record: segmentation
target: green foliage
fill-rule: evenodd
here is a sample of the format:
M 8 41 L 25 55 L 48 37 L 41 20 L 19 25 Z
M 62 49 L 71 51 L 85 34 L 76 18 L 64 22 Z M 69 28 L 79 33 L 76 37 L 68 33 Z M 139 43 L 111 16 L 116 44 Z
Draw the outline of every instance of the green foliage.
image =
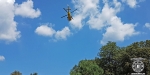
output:
M 15 72 L 11 73 L 11 75 L 23 75 L 18 71 L 13 71 Z
M 18 71 L 13 71 L 15 72 L 11 73 L 11 75 L 21 75 L 23 74 Z M 30 75 L 38 75 L 38 73 L 32 73 L 34 74 L 31 73 Z
M 72 70 L 71 69 L 70 75 L 103 75 L 101 74 L 106 75 L 130 75 L 130 73 L 133 73 L 132 66 L 133 61 L 131 61 L 131 58 L 137 58 L 142 57 L 140 58 L 145 58 L 145 60 L 143 62 L 145 67 L 143 71 L 143 72 L 147 74 L 145 75 L 150 75 L 150 40 L 146 40 L 146 41 L 135 42 L 130 45 L 126 47 L 121 47 L 117 46 L 115 42 L 110 42 L 110 41 L 105 45 L 100 48 L 100 52 L 98 53 L 98 57 L 95 58 L 95 60 L 81 60 L 78 65 L 75 65 Z M 99 66 L 99 70 L 98 68 Z
M 34 74 L 31 73 L 30 75 L 38 75 L 38 73 L 32 73 Z
M 101 65 L 98 65 L 104 69 L 104 74 L 107 75 L 111 74 L 114 75 L 119 75 L 128 74 L 133 72 L 131 65 L 132 65 L 132 61 L 129 59 L 133 58 L 137 58 L 139 57 L 146 58 L 145 62 L 144 60 L 145 67 L 144 72 L 146 72 L 147 75 L 149 75 L 150 74 L 149 72 L 150 68 L 149 61 L 148 61 L 150 58 L 150 40 L 145 40 L 147 41 L 136 42 L 126 47 L 120 47 L 116 46 L 116 43 L 114 42 L 109 42 L 104 46 L 100 49 L 100 51 L 98 55 L 99 55 L 99 60 L 101 60 Z
M 145 68 L 144 71 L 146 74 L 146 75 L 150 75 L 150 40 L 148 40 L 144 41 L 136 42 L 132 44 L 129 46 L 128 45 L 126 51 L 128 55 L 128 58 L 141 57 L 147 59 L 145 60 L 144 61 Z
M 100 65 L 104 70 L 105 75 L 111 75 L 109 74 L 113 75 L 117 75 L 116 74 L 115 72 L 118 70 L 115 68 L 119 67 L 119 64 L 118 63 L 120 62 L 121 54 L 118 53 L 121 52 L 119 47 L 115 45 L 117 44 L 114 42 L 110 42 L 110 41 L 105 45 L 101 47 L 103 48 L 101 48 L 99 53 L 98 54 L 100 58 L 101 62 L 101 65 Z
M 91 60 L 81 60 L 78 65 L 79 66 L 76 65 L 74 66 L 70 73 L 70 75 L 102 75 L 103 73 L 103 69 L 98 66 L 95 61 Z

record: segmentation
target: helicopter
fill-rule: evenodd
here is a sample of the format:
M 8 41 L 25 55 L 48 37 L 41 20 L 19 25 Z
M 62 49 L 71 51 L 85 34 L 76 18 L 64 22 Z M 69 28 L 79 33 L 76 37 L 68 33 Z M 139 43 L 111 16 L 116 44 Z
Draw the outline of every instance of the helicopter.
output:
M 76 9 L 70 12 L 71 9 L 70 8 L 68 4 L 67 6 L 69 7 L 67 9 L 63 8 L 67 13 L 68 14 L 61 17 L 62 18 L 67 16 L 68 21 L 70 21 L 74 18 L 71 16 L 71 12 L 72 13 L 78 9 Z

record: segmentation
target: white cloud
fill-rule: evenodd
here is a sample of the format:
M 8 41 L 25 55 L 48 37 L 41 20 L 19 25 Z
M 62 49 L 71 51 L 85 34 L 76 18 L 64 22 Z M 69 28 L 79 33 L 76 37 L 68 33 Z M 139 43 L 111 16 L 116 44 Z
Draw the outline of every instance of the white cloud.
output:
M 5 0 L 9 3 L 13 3 L 12 4 L 16 1 L 14 0 Z
M 14 21 L 14 17 L 17 15 L 24 16 L 31 18 L 35 18 L 39 16 L 40 15 L 40 11 L 38 9 L 36 10 L 33 9 L 33 4 L 32 0 L 28 0 L 27 2 L 23 2 L 23 3 L 19 5 L 20 4 L 15 4 L 15 0 L 0 0 L 0 40 L 4 40 L 8 42 L 16 41 L 16 40 L 22 36 L 20 34 L 21 32 L 17 30 L 17 23 L 18 22 Z
M 149 29 L 150 29 L 150 23 L 145 23 L 145 27 Z
M 85 23 L 88 25 L 89 25 L 90 29 L 93 29 L 100 30 L 105 27 L 106 27 L 106 31 L 103 35 L 103 37 L 101 41 L 101 44 L 106 44 L 108 40 L 109 41 L 124 41 L 125 39 L 125 37 L 130 37 L 136 34 L 138 34 L 137 30 L 136 32 L 134 28 L 136 25 L 137 24 L 128 23 L 124 23 L 120 20 L 122 19 L 118 17 L 117 14 L 118 13 L 120 12 L 122 7 L 121 2 L 116 1 L 118 0 L 114 0 L 111 2 L 108 0 L 103 0 L 104 6 L 100 8 L 102 8 L 102 10 L 100 10 L 99 1 L 100 0 L 87 0 L 87 2 L 82 0 L 72 0 L 75 5 L 75 8 L 80 9 L 76 12 L 78 13 L 75 13 L 74 17 L 81 16 L 76 20 L 72 22 L 78 21 L 76 22 L 78 23 L 72 23 L 73 26 L 76 26 L 81 29 L 82 26 L 83 28 L 83 22 L 86 21 Z
M 137 1 L 135 0 L 122 0 L 122 1 L 127 3 L 131 8 L 135 8 L 137 4 Z
M 31 0 L 27 0 L 27 2 L 23 2 L 22 4 L 15 4 L 15 13 L 16 15 L 20 15 L 24 17 L 35 18 L 39 17 L 41 13 L 39 9 L 37 7 L 36 11 L 34 8 L 33 10 L 33 1 Z
M 14 12 L 14 5 L 13 5 L 15 1 L 13 0 L 0 0 L 0 12 L 1 10 L 0 15 L 0 40 L 3 40 L 11 42 L 12 41 L 16 41 L 19 37 L 20 39 L 20 31 L 17 31 L 17 24 L 14 20 L 14 15 L 15 17 L 13 10 Z
M 107 0 L 103 1 L 105 4 L 102 10 L 100 10 L 99 4 L 99 0 L 89 0 L 85 1 L 81 0 L 72 0 L 75 5 L 75 9 L 76 8 L 78 9 L 74 16 L 75 18 L 75 19 L 71 21 L 71 26 L 76 27 L 81 29 L 82 26 L 83 28 L 83 20 L 84 22 L 86 18 L 87 22 L 84 23 L 88 24 L 91 29 L 95 29 L 99 30 L 108 24 L 105 24 L 108 22 L 106 21 L 110 19 L 110 17 L 111 17 L 115 15 L 116 15 L 116 13 L 120 11 L 120 8 L 121 4 L 115 0 L 114 1 L 114 5 L 116 9 L 114 10 L 111 8 L 110 8 L 108 3 L 105 2 L 109 2 Z
M 114 42 L 119 41 L 124 41 L 126 37 L 131 37 L 131 36 L 139 34 L 139 32 L 135 31 L 134 26 L 135 28 L 136 24 L 128 23 L 124 23 L 120 20 L 122 19 L 116 16 L 118 15 L 116 15 L 119 11 L 120 13 L 121 7 L 121 3 L 119 2 L 116 1 L 118 0 L 114 0 L 113 3 L 115 6 L 116 7 L 112 7 L 109 5 L 108 4 L 107 1 L 105 4 L 103 8 L 105 10 L 104 14 L 102 14 L 105 18 L 102 18 L 105 20 L 103 21 L 107 23 L 103 25 L 109 25 L 106 29 L 106 31 L 103 35 L 103 37 L 101 41 L 101 44 L 106 44 L 108 40 L 109 41 L 116 41 Z M 108 5 L 107 7 L 105 5 Z M 102 12 L 103 13 L 103 9 Z
M 92 15 L 91 14 L 90 18 L 87 23 L 89 24 L 90 28 L 99 30 L 105 26 L 108 26 L 109 23 L 108 23 L 112 17 L 113 17 L 120 11 L 121 5 L 119 2 L 117 2 L 114 0 L 114 5 L 115 7 L 114 8 L 110 7 L 108 3 L 107 2 L 106 0 L 105 3 L 105 4 L 103 8 L 101 13 L 99 12 L 98 14 Z
M 65 39 L 64 40 L 69 36 L 70 36 L 71 33 L 69 28 L 68 27 L 64 27 L 61 31 L 57 31 L 55 35 L 55 37 L 57 40 L 61 39 Z
M 139 3 L 143 1 L 145 0 L 122 0 L 122 2 L 128 3 L 126 4 L 130 6 L 128 7 L 134 8 L 138 6 L 138 2 Z
M 67 38 L 68 37 L 72 34 L 69 28 L 70 27 L 65 27 L 61 30 L 55 31 L 57 30 L 55 30 L 51 27 L 47 25 L 42 25 L 38 27 L 37 27 L 35 31 L 36 34 L 44 36 L 54 37 L 56 42 L 58 40 L 59 40 L 63 39 L 61 40 L 66 40 Z
M 0 61 L 4 61 L 5 59 L 5 57 L 0 55 Z
M 99 1 L 100 0 L 85 0 L 87 1 L 81 0 L 72 0 L 73 4 L 75 4 L 75 8 L 79 9 L 76 11 L 77 13 L 76 12 L 73 18 L 75 18 L 69 23 L 71 23 L 71 27 L 81 29 L 83 27 L 84 23 L 83 21 L 88 15 L 97 13 L 97 10 L 98 6 L 97 8 Z
M 49 25 L 42 25 L 38 27 L 37 27 L 35 31 L 35 33 L 38 33 L 36 34 L 44 36 L 48 36 L 52 37 L 55 33 L 56 32 L 53 28 L 48 26 Z
M 82 20 L 82 15 L 78 15 L 74 17 L 73 18 L 73 19 L 70 23 L 72 28 L 77 29 L 75 28 L 80 29 L 83 27 Z
M 128 23 L 124 24 L 122 23 L 120 18 L 116 17 L 113 17 L 111 20 L 110 24 L 113 26 L 111 26 L 106 29 L 106 33 L 103 34 L 103 39 L 101 40 L 101 44 L 106 44 L 108 40 L 109 41 L 124 41 L 126 37 L 131 37 L 131 36 L 139 34 L 139 32 L 136 32 L 134 28 L 136 26 L 133 24 L 126 24 Z

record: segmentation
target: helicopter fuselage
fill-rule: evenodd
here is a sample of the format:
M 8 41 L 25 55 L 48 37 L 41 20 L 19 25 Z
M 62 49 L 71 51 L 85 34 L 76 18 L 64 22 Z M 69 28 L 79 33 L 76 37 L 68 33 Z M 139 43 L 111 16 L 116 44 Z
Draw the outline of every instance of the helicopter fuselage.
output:
M 78 9 L 76 9 L 71 12 L 70 11 L 71 9 L 69 7 L 69 5 L 67 9 L 63 8 L 63 9 L 68 13 L 60 18 L 62 18 L 67 16 L 68 21 L 71 21 L 73 19 L 71 15 L 71 13 L 72 13 L 77 10 Z
M 72 18 L 71 13 L 68 11 L 68 18 L 67 16 L 69 22 L 70 20 L 71 22 Z

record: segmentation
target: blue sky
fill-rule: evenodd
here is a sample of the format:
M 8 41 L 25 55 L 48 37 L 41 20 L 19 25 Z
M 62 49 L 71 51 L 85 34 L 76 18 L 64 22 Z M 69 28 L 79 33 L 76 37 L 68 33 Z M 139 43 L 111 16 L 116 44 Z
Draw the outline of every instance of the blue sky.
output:
M 99 52 L 99 48 L 107 43 L 107 41 L 112 41 L 117 42 L 117 46 L 125 46 L 129 45 L 134 42 L 148 40 L 150 37 L 150 13 L 149 6 L 150 0 L 88 0 L 84 1 L 80 0 L 67 0 L 63 1 L 53 0 L 22 0 L 0 0 L 0 60 L 0 75 L 8 75 L 16 70 L 20 71 L 24 75 L 28 75 L 31 73 L 36 72 L 40 75 L 69 75 L 70 71 L 76 63 L 77 65 L 79 61 L 85 59 L 92 59 L 96 57 L 98 52 Z M 66 17 L 64 18 L 59 18 L 67 14 L 62 8 L 67 7 L 67 3 L 72 10 L 77 8 L 78 10 L 72 14 L 74 19 L 69 22 Z

